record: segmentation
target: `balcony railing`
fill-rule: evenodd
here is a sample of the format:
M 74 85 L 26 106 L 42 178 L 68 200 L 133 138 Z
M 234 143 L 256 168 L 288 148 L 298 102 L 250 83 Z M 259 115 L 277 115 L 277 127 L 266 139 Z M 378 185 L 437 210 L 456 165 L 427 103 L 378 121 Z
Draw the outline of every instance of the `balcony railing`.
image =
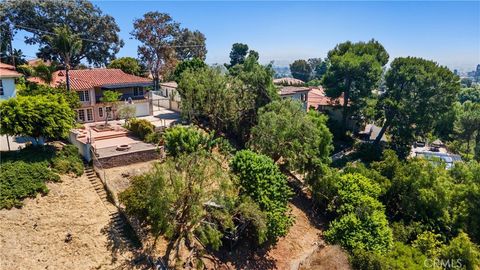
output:
M 132 100 L 142 100 L 147 98 L 147 97 L 143 95 L 139 96 L 135 96 L 132 94 L 122 94 L 119 99 L 119 101 L 123 101 L 127 100 L 128 101 L 130 97 L 131 99 Z M 101 102 L 102 95 L 98 96 L 95 96 L 96 103 L 97 103 Z

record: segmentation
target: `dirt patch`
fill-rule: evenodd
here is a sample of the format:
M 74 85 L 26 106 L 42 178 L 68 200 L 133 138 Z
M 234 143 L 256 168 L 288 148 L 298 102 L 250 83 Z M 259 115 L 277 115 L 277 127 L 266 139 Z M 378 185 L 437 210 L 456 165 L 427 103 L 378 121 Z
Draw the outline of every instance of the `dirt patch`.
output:
M 322 245 L 321 234 L 323 227 L 321 220 L 311 211 L 312 207 L 312 202 L 302 193 L 297 193 L 290 204 L 291 213 L 295 218 L 295 223 L 290 229 L 288 234 L 279 240 L 276 245 L 266 250 L 262 249 L 253 250 L 247 243 L 239 244 L 232 252 L 217 254 L 221 262 L 220 269 L 257 269 L 261 270 L 270 269 L 284 269 L 282 270 L 298 269 L 299 265 L 312 254 Z
M 142 174 L 146 173 L 152 169 L 155 163 L 160 162 L 157 160 L 152 160 L 145 162 L 141 162 L 123 166 L 116 167 L 105 169 L 105 173 L 109 187 L 116 196 L 127 188 L 129 187 L 131 177 Z
M 326 246 L 319 249 L 311 255 L 303 262 L 301 264 L 299 270 L 313 270 L 311 269 L 320 270 L 350 270 L 351 268 L 348 261 L 348 255 L 338 246 Z
M 49 195 L 24 200 L 24 205 L 22 209 L 0 210 L 0 269 L 119 269 L 130 258 L 130 253 L 126 251 L 112 253 L 110 238 L 106 232 L 110 224 L 110 213 L 102 202 L 85 176 L 75 178 L 68 176 L 62 176 L 62 182 L 46 184 L 50 190 Z

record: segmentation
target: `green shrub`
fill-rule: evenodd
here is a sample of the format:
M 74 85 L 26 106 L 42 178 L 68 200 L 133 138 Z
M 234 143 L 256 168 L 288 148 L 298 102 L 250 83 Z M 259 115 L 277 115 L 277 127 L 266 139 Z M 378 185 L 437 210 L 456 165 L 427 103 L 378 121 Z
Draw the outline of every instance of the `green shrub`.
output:
M 156 132 L 152 132 L 152 133 L 147 134 L 145 138 L 145 142 L 150 143 L 157 144 L 161 141 L 162 135 L 160 133 Z
M 43 194 L 48 193 L 48 189 L 44 183 L 48 181 L 59 181 L 60 179 L 58 175 L 53 172 L 43 163 L 27 163 L 23 161 L 15 161 L 11 162 L 7 162 L 3 163 L 0 169 L 0 209 L 5 208 L 9 209 L 13 207 L 18 207 L 22 206 L 21 199 L 28 197 L 34 197 L 39 192 Z
M 5 208 L 20 207 L 22 204 L 21 199 L 28 197 L 32 197 L 39 193 L 46 194 L 48 190 L 44 182 L 51 181 L 59 181 L 61 177 L 55 172 L 62 173 L 73 173 L 79 176 L 83 173 L 84 169 L 82 160 L 76 147 L 72 145 L 65 145 L 61 151 L 57 151 L 53 146 L 46 145 L 44 146 L 30 146 L 18 151 L 2 153 L 2 163 L 0 167 L 0 209 Z
M 479 269 L 480 265 L 480 251 L 479 247 L 472 242 L 469 237 L 466 233 L 461 232 L 457 237 L 453 238 L 447 246 L 445 246 L 441 252 L 440 257 L 443 261 L 453 262 L 453 265 L 449 265 L 446 269 L 459 269 L 474 270 Z M 462 268 L 458 267 L 459 264 Z
M 154 132 L 155 128 L 156 127 L 147 120 L 143 119 L 132 119 L 128 122 L 127 127 L 128 131 L 129 130 L 136 136 L 143 140 L 145 139 L 147 135 Z
M 249 150 L 243 150 L 236 153 L 231 163 L 232 170 L 239 176 L 240 184 L 243 193 L 251 197 L 255 202 L 259 204 L 261 210 L 267 213 L 267 226 L 268 230 L 267 235 L 271 241 L 275 241 L 280 237 L 286 235 L 293 222 L 293 218 L 289 214 L 288 202 L 293 194 L 289 186 L 285 175 L 282 174 L 277 166 L 272 159 L 264 155 L 257 154 Z
M 59 173 L 64 174 L 69 173 L 73 173 L 78 176 L 82 175 L 84 171 L 84 167 L 83 162 L 78 152 L 78 149 L 73 145 L 65 145 L 62 150 L 58 152 L 56 156 L 52 161 L 53 168 Z
M 201 149 L 205 149 L 210 148 L 211 136 L 204 131 L 196 127 L 192 126 L 173 126 L 175 127 L 168 128 L 163 135 L 163 138 L 165 143 L 165 147 L 168 153 L 173 156 L 177 156 L 183 153 L 189 154 L 197 151 Z
M 380 186 L 369 179 L 360 174 L 355 173 L 341 176 L 334 184 L 334 188 L 337 190 L 335 198 L 329 205 L 329 210 L 335 213 L 339 217 L 330 223 L 329 229 L 324 234 L 325 238 L 329 243 L 339 244 L 349 251 L 357 249 L 385 252 L 390 248 L 393 240 L 392 232 L 388 225 L 388 223 L 382 203 L 377 199 L 381 192 Z
M 359 249 L 353 251 L 350 257 L 350 262 L 353 268 L 359 270 L 378 270 L 401 269 L 417 270 L 432 269 L 426 266 L 425 267 L 426 256 L 422 254 L 419 250 L 399 242 L 395 242 L 392 250 L 385 254 L 381 254 L 377 252 L 363 250 Z
M 382 156 L 382 152 L 383 150 L 381 145 L 377 145 L 372 143 L 360 143 L 355 146 L 356 150 L 356 156 L 362 160 L 364 162 L 368 163 L 381 160 Z

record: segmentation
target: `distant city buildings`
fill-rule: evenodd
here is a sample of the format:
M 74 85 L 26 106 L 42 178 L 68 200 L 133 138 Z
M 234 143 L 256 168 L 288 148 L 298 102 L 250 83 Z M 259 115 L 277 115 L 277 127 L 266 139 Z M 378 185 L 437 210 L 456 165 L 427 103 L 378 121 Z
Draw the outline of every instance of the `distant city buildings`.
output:
M 462 79 L 470 80 L 471 82 L 479 84 L 480 82 L 480 64 L 478 64 L 475 70 L 465 72 L 461 72 L 457 69 L 455 69 L 453 70 L 454 74 L 459 76 Z

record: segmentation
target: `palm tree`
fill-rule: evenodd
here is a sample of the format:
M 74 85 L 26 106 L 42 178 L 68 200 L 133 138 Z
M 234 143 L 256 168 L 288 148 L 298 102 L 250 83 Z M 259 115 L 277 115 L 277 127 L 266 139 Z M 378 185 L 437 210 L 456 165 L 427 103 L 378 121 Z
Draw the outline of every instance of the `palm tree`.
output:
M 66 75 L 66 81 L 67 91 L 70 91 L 70 83 L 69 72 L 71 60 L 74 56 L 80 52 L 82 46 L 82 42 L 78 35 L 73 34 L 68 26 L 62 26 L 54 29 L 53 35 L 45 37 L 47 42 L 50 46 L 53 52 L 57 54 L 63 63 L 65 67 Z
M 47 64 L 42 63 L 38 65 L 33 68 L 35 77 L 36 76 L 43 80 L 46 84 L 50 85 L 53 81 L 53 75 L 57 68 L 57 66 L 53 62 L 49 65 L 45 65 Z

